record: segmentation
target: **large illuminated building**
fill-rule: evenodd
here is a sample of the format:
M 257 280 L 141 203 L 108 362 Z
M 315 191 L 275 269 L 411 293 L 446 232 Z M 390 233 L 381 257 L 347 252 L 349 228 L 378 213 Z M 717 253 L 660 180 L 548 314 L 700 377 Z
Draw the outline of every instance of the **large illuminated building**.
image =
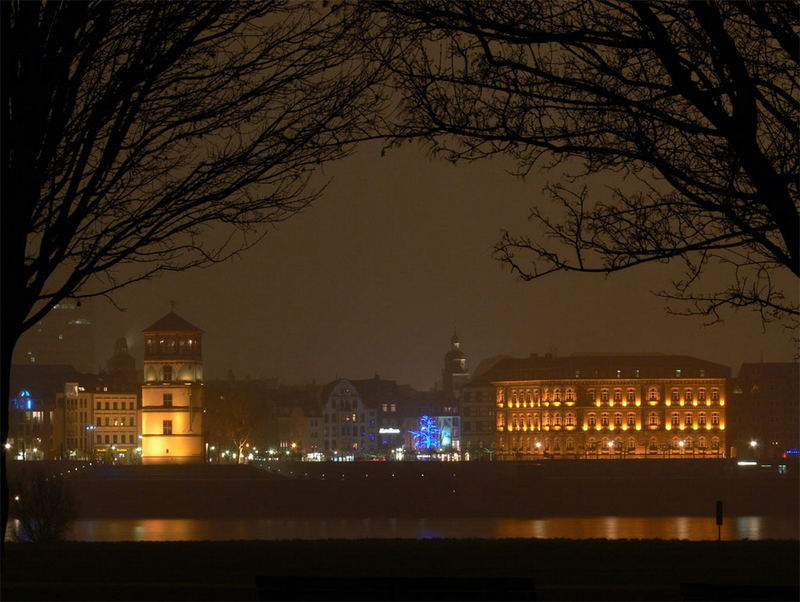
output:
M 144 382 L 142 386 L 142 460 L 144 464 L 173 464 L 200 463 L 204 461 L 205 453 L 203 425 L 203 392 L 202 337 L 203 331 L 171 311 L 144 331 Z
M 548 355 L 501 359 L 465 391 L 492 388 L 495 419 L 492 451 L 496 459 L 647 457 L 682 458 L 720 458 L 726 455 L 726 418 L 727 382 L 731 373 L 727 367 L 687 356 L 649 354 L 633 355 L 578 355 L 566 357 Z

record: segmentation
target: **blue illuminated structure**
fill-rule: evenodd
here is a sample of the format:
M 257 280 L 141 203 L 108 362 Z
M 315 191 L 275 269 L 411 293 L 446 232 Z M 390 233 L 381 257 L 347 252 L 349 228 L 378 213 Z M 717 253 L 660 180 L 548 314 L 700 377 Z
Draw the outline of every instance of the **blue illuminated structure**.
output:
M 22 389 L 19 393 L 13 400 L 13 408 L 20 410 L 34 410 L 34 400 L 30 393 L 27 389 Z
M 441 443 L 441 437 L 442 433 L 435 419 L 424 414 L 420 419 L 419 424 L 419 430 L 409 430 L 409 433 L 414 437 L 414 441 L 413 445 L 416 450 L 430 450 L 438 447 Z

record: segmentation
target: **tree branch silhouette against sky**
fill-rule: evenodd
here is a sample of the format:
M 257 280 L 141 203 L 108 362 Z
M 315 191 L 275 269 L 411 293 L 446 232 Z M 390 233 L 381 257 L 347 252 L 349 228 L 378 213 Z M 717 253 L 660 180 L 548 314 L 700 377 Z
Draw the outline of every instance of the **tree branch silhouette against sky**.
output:
M 222 261 L 253 245 L 266 231 L 265 226 L 281 222 L 309 205 L 325 186 L 309 186 L 309 179 L 322 163 L 347 156 L 348 142 L 360 137 L 381 100 L 374 90 L 380 67 L 371 68 L 358 60 L 361 21 L 355 13 L 335 12 L 317 3 L 277 2 L 8 2 L 3 2 L 3 155 L 2 254 L 3 392 L 7 400 L 11 353 L 20 335 L 43 318 L 59 301 L 104 295 L 160 273 L 178 271 Z M 7 436 L 8 408 L 3 404 L 3 441 Z
M 474 161 L 500 154 L 514 158 L 519 175 L 543 166 L 564 176 L 537 194 L 531 209 L 532 233 L 506 232 L 495 248 L 495 256 L 521 278 L 532 281 L 555 272 L 613 273 L 653 262 L 680 261 L 685 274 L 661 291 L 677 313 L 701 314 L 715 321 L 724 309 L 747 307 L 759 311 L 763 320 L 796 324 L 800 247 L 798 212 L 798 8 L 796 3 L 703 2 L 671 3 L 572 0 L 561 2 L 529 0 L 449 2 L 436 0 L 374 1 L 372 5 L 389 31 L 387 48 L 403 44 L 405 51 L 388 57 L 404 109 L 394 123 L 395 134 L 425 138 L 435 152 L 452 161 Z M 707 289 L 703 276 L 708 268 L 725 270 L 727 286 Z M 614 184 L 591 186 L 591 176 L 609 175 Z

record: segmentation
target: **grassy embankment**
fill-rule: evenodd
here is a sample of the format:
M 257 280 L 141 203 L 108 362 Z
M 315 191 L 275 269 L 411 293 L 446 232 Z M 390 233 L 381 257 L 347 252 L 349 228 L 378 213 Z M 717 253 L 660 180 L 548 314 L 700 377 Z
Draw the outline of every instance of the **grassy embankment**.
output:
M 775 585 L 797 585 L 800 560 L 797 541 L 729 542 L 563 540 L 325 540 L 321 541 L 113 543 L 67 543 L 42 546 L 7 544 L 3 567 L 3 599 L 94 600 L 257 599 L 256 575 L 400 577 L 419 576 L 474 577 L 529 577 L 535 585 L 537 599 L 645 599 L 680 600 L 680 583 Z

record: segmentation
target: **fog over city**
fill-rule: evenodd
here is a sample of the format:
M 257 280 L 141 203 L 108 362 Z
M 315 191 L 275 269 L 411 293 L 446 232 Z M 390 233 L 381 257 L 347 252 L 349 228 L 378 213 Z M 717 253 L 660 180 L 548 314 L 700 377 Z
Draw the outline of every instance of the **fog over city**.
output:
M 103 299 L 92 301 L 96 319 L 96 361 L 102 365 L 110 354 L 116 337 L 125 336 L 137 362 L 141 364 L 141 330 L 168 310 L 173 299 L 179 313 L 206 331 L 205 367 L 209 378 L 224 378 L 231 369 L 237 378 L 277 378 L 286 383 L 326 382 L 336 377 L 367 378 L 375 373 L 427 390 L 440 378 L 440 361 L 455 327 L 461 337 L 470 369 L 484 358 L 500 354 L 525 357 L 532 353 L 565 355 L 582 352 L 684 353 L 730 366 L 735 372 L 742 361 L 792 361 L 791 331 L 775 323 L 763 328 L 758 315 L 748 309 L 723 314 L 725 322 L 704 328 L 703 319 L 667 315 L 667 301 L 650 293 L 664 288 L 681 271 L 678 265 L 650 265 L 613 275 L 557 274 L 525 284 L 491 256 L 502 230 L 531 231 L 527 218 L 529 207 L 540 200 L 542 186 L 558 176 L 536 171 L 524 180 L 509 175 L 510 163 L 499 159 L 455 166 L 429 157 L 414 143 L 381 155 L 378 143 L 362 147 L 353 157 L 325 167 L 324 175 L 332 180 L 321 199 L 298 216 L 275 227 L 259 245 L 227 263 L 196 271 L 169 274 L 115 293 L 114 300 L 127 311 L 119 312 Z M 592 193 L 604 195 L 604 183 L 597 180 Z

